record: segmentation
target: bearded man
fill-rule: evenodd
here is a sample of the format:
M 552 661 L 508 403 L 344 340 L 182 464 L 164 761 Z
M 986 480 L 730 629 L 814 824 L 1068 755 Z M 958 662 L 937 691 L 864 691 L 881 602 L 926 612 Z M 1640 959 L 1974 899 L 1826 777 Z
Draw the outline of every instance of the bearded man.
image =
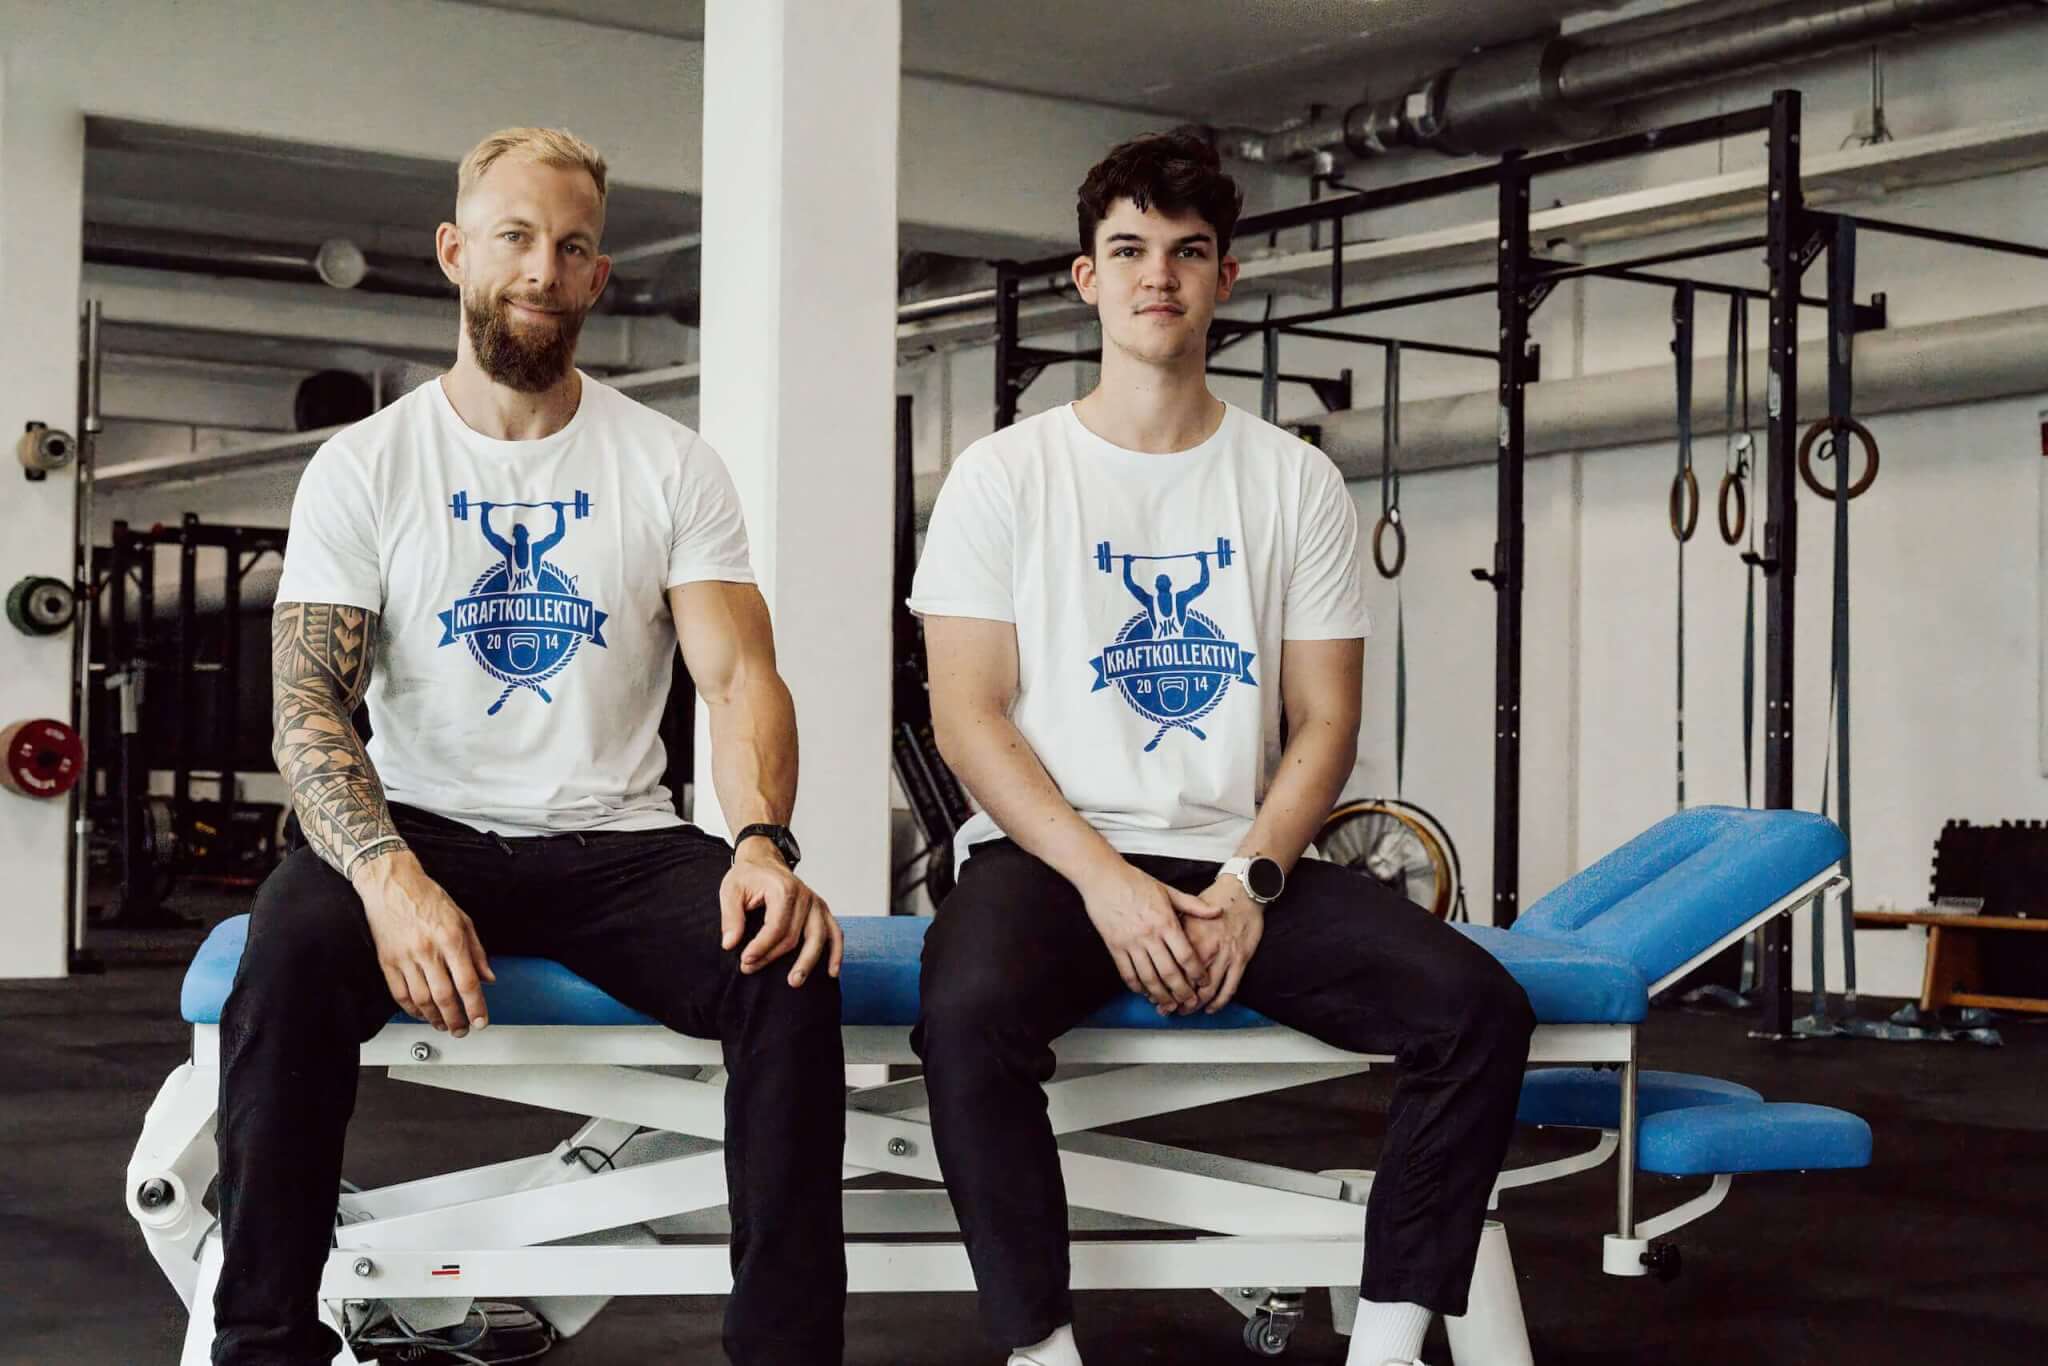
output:
M 215 1366 L 304 1366 L 331 1361 L 341 1342 L 319 1316 L 317 1291 L 331 1241 L 360 1047 L 400 1011 L 460 1039 L 489 1024 L 490 952 L 548 957 L 673 1030 L 724 1042 L 734 1289 L 726 1309 L 724 1347 L 733 1363 L 813 1366 L 840 1361 L 845 1281 L 840 1202 L 843 1076 L 838 984 L 842 937 L 827 906 L 796 875 L 797 732 L 733 486 L 717 454 L 693 432 L 575 369 L 575 340 L 611 273 L 601 248 L 607 169 L 596 149 L 560 130 L 515 128 L 487 137 L 460 165 L 455 220 L 437 231 L 437 260 L 462 297 L 455 367 L 324 444 L 301 477 L 274 619 L 274 752 L 305 839 L 260 889 L 220 1030 L 219 1199 L 225 1261 L 215 1300 Z M 659 728 L 677 645 L 710 718 L 717 802 L 739 833 L 731 846 L 680 820 L 666 786 Z M 366 703 L 375 737 L 365 746 L 350 720 Z

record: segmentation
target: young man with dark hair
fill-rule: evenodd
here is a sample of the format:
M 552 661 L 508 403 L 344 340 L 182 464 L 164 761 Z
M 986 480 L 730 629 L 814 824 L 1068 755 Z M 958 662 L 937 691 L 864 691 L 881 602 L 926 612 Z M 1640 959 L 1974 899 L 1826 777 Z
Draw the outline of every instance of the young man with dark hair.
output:
M 488 1026 L 489 953 L 547 956 L 670 1029 L 724 1042 L 733 1287 L 723 1343 L 736 1366 L 827 1366 L 842 1359 L 845 1269 L 841 1222 L 844 1073 L 838 983 L 843 937 L 827 906 L 796 874 L 797 730 L 732 481 L 718 455 L 693 432 L 575 368 L 575 342 L 611 271 L 601 251 L 607 168 L 595 149 L 559 129 L 511 128 L 482 141 L 460 166 L 455 221 L 438 227 L 437 260 L 461 296 L 455 366 L 322 445 L 298 485 L 274 620 L 274 753 L 306 840 L 261 886 L 220 1028 L 219 1184 L 223 1263 L 215 1300 L 214 1366 L 314 1366 L 341 1346 L 319 1315 L 361 1045 L 401 1011 L 459 1039 Z M 709 715 L 716 800 L 739 832 L 733 846 L 681 821 L 670 799 L 658 729 L 678 646 Z M 366 703 L 376 733 L 366 749 L 350 721 Z
M 1363 1298 L 1348 1361 L 1369 1366 L 1415 1359 L 1431 1313 L 1462 1314 L 1491 1187 L 1505 1154 L 1534 1018 L 1524 991 L 1492 957 L 1426 912 L 1355 873 L 1303 856 L 1353 768 L 1360 713 L 1365 611 L 1355 507 L 1335 466 L 1313 446 L 1212 396 L 1205 381 L 1206 336 L 1239 271 L 1227 250 L 1242 196 L 1198 135 L 1175 131 L 1118 146 L 1081 184 L 1075 283 L 1102 320 L 1101 383 L 1086 397 L 977 441 L 954 465 L 934 513 L 910 604 L 926 618 L 936 730 L 943 753 L 983 807 L 958 838 L 967 860 L 925 943 L 917 1048 L 926 1068 L 935 1141 L 977 1279 L 985 1325 L 1015 1366 L 1079 1366 L 1068 1283 L 1067 1202 L 1041 1084 L 1053 1073 L 1052 1041 L 1127 988 L 1167 1015 L 1218 1010 L 1233 1000 L 1341 1048 L 1395 1056 L 1403 1067 L 1366 1219 Z

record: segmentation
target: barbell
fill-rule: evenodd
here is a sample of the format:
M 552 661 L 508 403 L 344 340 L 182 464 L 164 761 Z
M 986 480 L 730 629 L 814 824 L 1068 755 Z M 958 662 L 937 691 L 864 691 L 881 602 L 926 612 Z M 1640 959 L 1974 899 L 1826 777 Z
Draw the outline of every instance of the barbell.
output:
M 452 516 L 459 522 L 467 521 L 473 508 L 482 509 L 497 507 L 540 508 L 571 508 L 577 520 L 586 519 L 591 513 L 593 502 L 587 491 L 577 489 L 571 502 L 556 500 L 541 502 L 514 502 L 472 501 L 467 491 L 458 491 L 451 499 L 449 505 Z
M 1220 568 L 1229 568 L 1235 555 L 1229 538 L 1218 536 L 1214 550 L 1165 554 L 1134 554 L 1126 556 L 1112 552 L 1110 541 L 1104 540 L 1097 544 L 1094 555 L 1096 566 L 1101 572 L 1110 573 L 1117 559 L 1128 558 L 1134 560 L 1158 561 L 1188 558 L 1202 559 L 1214 555 Z

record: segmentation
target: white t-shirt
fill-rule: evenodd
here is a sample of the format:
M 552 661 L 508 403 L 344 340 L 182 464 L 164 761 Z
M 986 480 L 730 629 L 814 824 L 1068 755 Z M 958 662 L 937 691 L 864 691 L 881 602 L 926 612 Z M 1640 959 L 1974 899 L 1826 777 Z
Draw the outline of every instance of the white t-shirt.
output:
M 349 604 L 381 614 L 368 706 L 373 732 L 369 750 L 388 798 L 503 835 L 679 825 L 663 776 L 667 760 L 658 734 L 678 645 L 665 589 L 692 581 L 754 582 L 739 502 L 723 462 L 693 431 L 585 375 L 578 411 L 561 431 L 539 440 L 503 441 L 481 435 L 462 422 L 437 379 L 326 441 L 307 466 L 296 493 L 278 601 Z
M 1020 684 L 1011 716 L 1071 806 L 1121 852 L 1219 860 L 1231 857 L 1255 816 L 1280 756 L 1282 709 L 1279 669 L 1282 641 L 1363 638 L 1371 632 L 1363 595 L 1356 508 L 1331 460 L 1298 437 L 1230 406 L 1212 437 L 1187 451 L 1156 455 L 1123 449 L 1091 433 L 1067 405 L 984 437 L 955 462 L 935 507 L 909 605 L 921 615 L 984 618 L 1016 624 Z M 981 812 L 957 836 L 957 856 L 1003 832 Z

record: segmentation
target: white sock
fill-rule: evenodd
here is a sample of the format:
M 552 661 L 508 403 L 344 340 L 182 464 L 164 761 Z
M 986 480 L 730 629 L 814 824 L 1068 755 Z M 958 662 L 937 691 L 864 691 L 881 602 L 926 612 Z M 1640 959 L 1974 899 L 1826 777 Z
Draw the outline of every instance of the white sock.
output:
M 1361 1299 L 1346 1361 L 1348 1366 L 1384 1366 L 1388 1363 L 1410 1363 L 1418 1360 L 1421 1347 L 1432 1317 L 1432 1311 L 1409 1302 L 1382 1303 Z
M 1040 1343 L 1013 1349 L 1007 1366 L 1084 1366 L 1070 1325 L 1064 1325 Z

